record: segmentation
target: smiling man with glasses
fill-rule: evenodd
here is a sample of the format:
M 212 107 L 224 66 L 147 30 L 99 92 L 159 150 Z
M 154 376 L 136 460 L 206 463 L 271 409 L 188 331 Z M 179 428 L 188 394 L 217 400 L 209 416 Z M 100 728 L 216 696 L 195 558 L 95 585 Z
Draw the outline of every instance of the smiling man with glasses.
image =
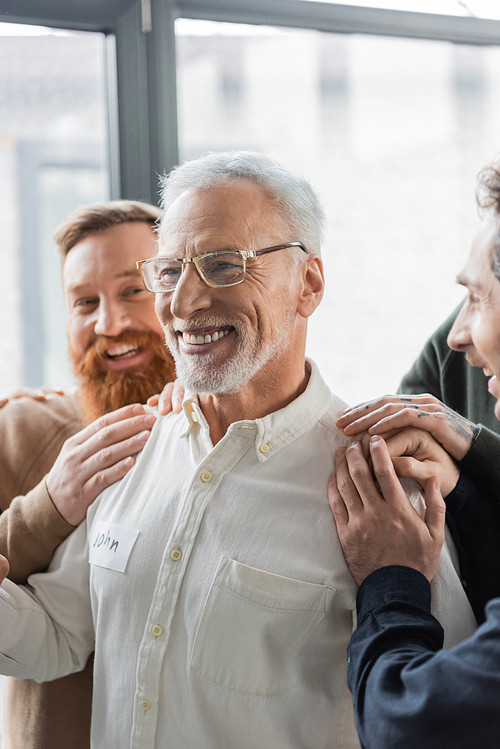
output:
M 299 247 L 307 254 L 306 248 L 299 242 L 291 242 L 259 250 L 248 251 L 242 250 L 223 250 L 192 258 L 180 258 L 158 257 L 137 262 L 137 268 L 141 270 L 144 283 L 148 290 L 155 293 L 162 293 L 174 290 L 187 263 L 194 263 L 202 280 L 211 288 L 225 288 L 243 283 L 246 276 L 246 263 L 248 259 L 284 249 Z
M 155 293 L 156 311 L 186 393 L 183 413 L 158 418 L 144 450 L 124 480 L 104 492 L 89 509 L 87 520 L 60 549 L 48 575 L 30 577 L 31 595 L 6 580 L 0 591 L 0 666 L 8 673 L 26 672 L 44 681 L 81 667 L 96 643 L 92 745 L 109 749 L 178 747 L 212 749 L 359 748 L 346 681 L 346 648 L 353 626 L 356 586 L 346 566 L 340 545 L 330 543 L 334 528 L 325 490 L 336 448 L 348 443 L 334 422 L 346 405 L 332 395 L 313 363 L 305 358 L 307 322 L 321 301 L 324 286 L 320 247 L 324 213 L 309 183 L 271 159 L 250 151 L 210 155 L 177 168 L 163 182 L 164 215 L 159 232 L 159 257 L 140 263 L 147 287 Z M 448 644 L 456 643 L 474 630 L 474 617 L 445 546 L 434 585 L 434 612 L 445 628 Z M 414 504 L 423 511 L 423 498 L 416 485 L 406 487 Z

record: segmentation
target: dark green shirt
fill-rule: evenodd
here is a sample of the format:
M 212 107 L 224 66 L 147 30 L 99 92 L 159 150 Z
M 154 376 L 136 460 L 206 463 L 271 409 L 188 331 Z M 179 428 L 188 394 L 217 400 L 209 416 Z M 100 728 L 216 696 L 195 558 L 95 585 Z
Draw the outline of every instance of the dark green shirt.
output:
M 426 343 L 421 353 L 408 373 L 402 379 L 398 392 L 411 394 L 430 393 L 454 410 L 473 422 L 480 425 L 480 431 L 467 455 L 459 464 L 462 468 L 480 480 L 500 496 L 500 423 L 494 415 L 495 398 L 487 390 L 487 378 L 481 369 L 468 364 L 464 354 L 450 349 L 447 344 L 447 337 L 461 307 L 460 304 L 450 316 L 436 331 Z

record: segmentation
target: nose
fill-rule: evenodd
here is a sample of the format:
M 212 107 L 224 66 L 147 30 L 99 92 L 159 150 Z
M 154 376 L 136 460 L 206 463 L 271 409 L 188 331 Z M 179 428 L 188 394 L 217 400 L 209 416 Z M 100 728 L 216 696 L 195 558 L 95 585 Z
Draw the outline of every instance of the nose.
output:
M 126 305 L 121 303 L 117 300 L 102 300 L 101 298 L 97 312 L 97 318 L 94 327 L 95 334 L 110 337 L 117 336 L 125 330 L 133 327 L 132 320 Z
M 457 316 L 449 333 L 447 339 L 447 344 L 451 349 L 459 351 L 465 351 L 472 346 L 472 341 L 470 325 L 470 318 L 467 301 L 465 301 Z
M 187 263 L 184 267 L 183 272 L 172 294 L 170 302 L 170 311 L 173 317 L 179 319 L 186 320 L 198 312 L 205 311 L 212 306 L 212 289 L 205 284 L 199 275 L 194 263 Z

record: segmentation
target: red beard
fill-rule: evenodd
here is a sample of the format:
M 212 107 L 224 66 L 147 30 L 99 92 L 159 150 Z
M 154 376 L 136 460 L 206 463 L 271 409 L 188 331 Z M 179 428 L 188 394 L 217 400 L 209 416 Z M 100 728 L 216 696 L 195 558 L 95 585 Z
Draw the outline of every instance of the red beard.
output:
M 145 403 L 150 396 L 161 392 L 166 383 L 175 380 L 175 366 L 170 353 L 158 334 L 150 332 L 128 330 L 113 338 L 99 336 L 84 355 L 83 359 L 79 359 L 70 345 L 70 356 L 74 373 L 79 383 L 79 397 L 82 416 L 87 424 L 99 417 L 123 406 L 135 403 Z M 152 355 L 151 362 L 145 372 L 136 369 L 108 370 L 104 365 L 107 349 L 114 343 L 132 343 L 137 349 L 150 351 Z

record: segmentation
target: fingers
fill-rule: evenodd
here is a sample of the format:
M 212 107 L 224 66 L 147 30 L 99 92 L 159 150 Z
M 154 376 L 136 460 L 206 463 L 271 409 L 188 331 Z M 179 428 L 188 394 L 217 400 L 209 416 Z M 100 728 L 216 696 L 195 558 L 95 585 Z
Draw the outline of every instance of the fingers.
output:
M 390 430 L 415 425 L 417 421 L 424 413 L 417 405 L 401 404 L 390 404 L 364 415 L 358 419 L 344 427 L 344 431 L 347 436 L 352 436 L 362 431 L 367 431 L 371 434 L 381 434 Z
M 141 450 L 148 438 L 156 419 L 153 414 L 145 414 L 133 418 L 129 418 L 101 428 L 100 430 L 78 446 L 78 457 L 81 464 L 86 463 L 86 471 L 98 470 L 99 464 L 107 466 L 127 456 L 132 455 Z
M 185 393 L 185 389 L 178 379 L 176 379 L 173 384 L 174 386 L 172 397 L 172 406 L 175 413 L 180 413 L 182 409 L 182 405 Z
M 135 455 L 142 450 L 150 436 L 150 430 L 146 429 L 128 438 L 123 440 L 98 449 L 88 457 L 82 460 L 82 479 L 84 482 L 94 475 L 112 466 L 117 464 L 127 458 Z
M 351 435 L 359 433 L 361 431 L 366 431 L 367 427 L 361 426 L 364 424 L 372 424 L 377 422 L 377 417 L 373 421 L 373 413 L 379 411 L 381 406 L 378 400 L 374 400 L 348 409 L 338 418 L 336 423 L 339 428 L 344 430 L 345 433 Z
M 429 478 L 438 474 L 440 470 L 440 460 L 445 459 L 447 466 L 450 460 L 443 449 L 430 434 L 419 429 L 408 428 L 385 440 L 388 452 L 392 460 L 397 476 L 401 478 L 409 478 L 418 482 L 424 490 Z
M 24 397 L 28 397 L 33 400 L 44 401 L 46 400 L 46 394 L 44 389 L 37 389 L 25 388 L 14 392 L 5 397 L 0 400 L 0 408 L 7 404 L 9 401 L 19 399 Z
M 146 403 L 150 406 L 158 405 L 158 410 L 161 415 L 165 415 L 172 411 L 175 413 L 180 413 L 182 409 L 182 404 L 185 390 L 178 380 L 166 384 L 161 394 L 152 396 Z
M 335 454 L 336 464 L 336 472 L 337 488 L 346 508 L 349 517 L 363 510 L 363 503 L 355 483 L 353 479 L 351 466 L 347 459 L 348 448 L 338 448 Z M 355 451 L 359 451 L 361 458 L 364 461 L 359 443 L 356 443 Z M 351 453 L 354 451 L 351 447 Z M 355 465 L 357 460 L 354 460 Z
M 387 502 L 391 503 L 408 502 L 407 498 L 402 488 L 385 442 L 383 439 L 377 436 L 373 436 L 370 440 L 370 449 L 374 473 L 378 482 L 383 497 Z
M 153 407 L 157 406 L 160 398 L 160 394 L 156 394 L 152 396 L 150 396 L 147 400 L 147 404 L 149 407 Z
M 424 573 L 430 583 L 437 571 L 441 552 L 445 538 L 446 506 L 440 489 L 439 482 L 436 478 L 431 478 L 428 483 L 425 492 L 426 511 L 424 519 L 432 544 L 428 549 L 426 554 L 427 564 Z
M 431 536 L 436 539 L 441 539 L 444 543 L 444 532 L 446 516 L 446 506 L 440 490 L 438 478 L 434 477 L 429 480 L 426 488 L 425 495 L 426 506 L 425 521 Z
M 362 512 L 364 507 L 383 500 L 378 490 L 367 461 L 364 456 L 361 444 L 355 441 L 349 444 L 348 449 L 342 448 L 336 452 L 337 487 L 346 506 L 349 516 Z
M 0 584 L 5 579 L 9 571 L 10 567 L 8 560 L 2 555 L 0 555 Z
M 438 409 L 442 404 L 433 396 L 425 394 L 417 395 L 385 396 L 376 400 L 348 409 L 344 413 L 337 421 L 337 426 L 345 431 L 346 435 L 351 436 L 370 429 L 371 434 L 376 432 L 372 428 L 377 427 L 376 433 L 380 433 L 380 423 L 383 422 L 385 431 L 392 428 L 400 428 L 414 422 L 415 418 L 418 418 L 418 412 L 433 411 Z M 390 420 L 387 426 L 386 418 Z M 396 421 L 392 420 L 397 417 Z
M 9 399 L 19 399 L 23 397 L 28 397 L 39 401 L 43 401 L 47 400 L 47 396 L 53 394 L 64 395 L 65 391 L 62 389 L 56 389 L 48 387 L 41 387 L 36 389 L 30 388 L 23 388 L 9 395 Z
M 156 418 L 153 414 L 145 414 L 143 406 L 135 405 L 125 407 L 111 414 L 102 417 L 73 437 L 66 441 L 46 480 L 47 490 L 54 504 L 62 516 L 69 524 L 76 526 L 84 519 L 87 508 L 104 488 L 125 475 L 134 463 L 134 456 L 142 450 L 148 439 Z
M 169 381 L 165 386 L 159 398 L 158 408 L 161 415 L 165 415 L 172 410 L 172 395 L 174 387 L 174 383 Z
M 329 503 L 336 523 L 338 528 L 344 527 L 348 522 L 348 514 L 347 509 L 340 493 L 337 487 L 337 478 L 336 471 L 333 471 L 330 476 L 328 481 L 327 492 Z
M 135 425 L 137 432 L 145 428 L 146 423 L 154 424 L 155 418 L 153 414 L 146 414 L 144 407 L 139 404 L 133 404 L 121 408 L 102 416 L 90 424 L 71 438 L 71 441 L 76 445 L 88 442 L 98 434 L 98 438 L 94 442 L 102 441 L 102 445 L 110 444 L 115 441 L 120 441 L 132 433 L 126 434 L 127 430 Z M 145 421 L 146 416 L 151 417 L 153 421 L 149 419 Z M 125 424 L 125 431 L 122 430 Z
M 407 455 L 413 455 L 423 450 L 426 457 L 436 450 L 442 451 L 443 449 L 433 438 L 429 433 L 423 430 L 408 427 L 389 437 L 385 436 L 384 440 L 391 458 Z
M 354 485 L 362 505 L 369 505 L 380 501 L 381 497 L 377 487 L 369 465 L 363 454 L 361 446 L 358 442 L 351 442 L 348 447 L 346 453 L 346 458 L 350 476 Z
M 397 475 L 402 478 L 411 478 L 415 480 L 425 489 L 428 480 L 433 476 L 439 477 L 441 493 L 446 498 L 455 487 L 459 478 L 460 472 L 455 462 L 441 445 L 427 432 L 417 429 L 409 429 L 403 431 L 387 440 L 387 447 L 395 468 Z
M 58 388 L 54 388 L 43 386 L 45 387 L 38 388 L 34 393 L 36 397 L 40 400 L 47 400 L 46 396 L 55 394 L 56 395 L 64 395 L 65 393 L 64 389 Z M 29 392 L 24 394 L 29 395 Z
M 93 498 L 88 504 L 89 504 L 103 491 L 117 481 L 125 477 L 125 476 L 135 463 L 135 459 L 130 456 L 126 458 L 115 463 L 115 464 L 92 475 L 86 484 L 85 488 L 88 499 Z
M 427 482 L 431 477 L 436 475 L 436 470 L 434 465 L 426 462 L 422 462 L 411 457 L 394 457 L 392 461 L 396 475 L 400 478 L 414 479 L 421 487 L 425 489 Z

